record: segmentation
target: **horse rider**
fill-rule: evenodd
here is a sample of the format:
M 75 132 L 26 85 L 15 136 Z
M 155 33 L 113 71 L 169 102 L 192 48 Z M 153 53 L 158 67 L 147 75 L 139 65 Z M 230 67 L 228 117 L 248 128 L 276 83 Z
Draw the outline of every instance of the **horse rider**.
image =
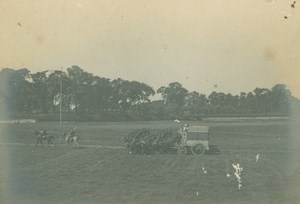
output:
M 71 127 L 67 135 L 66 136 L 66 141 L 68 142 L 71 137 L 72 139 L 75 135 L 75 131 L 74 128 Z
M 34 133 L 37 137 L 36 147 L 38 144 L 38 143 L 42 144 L 42 140 L 46 137 L 48 136 L 48 134 L 46 130 L 42 130 L 44 131 L 34 131 Z
M 182 128 L 182 144 L 186 144 L 187 137 L 189 126 L 189 124 L 184 124 Z

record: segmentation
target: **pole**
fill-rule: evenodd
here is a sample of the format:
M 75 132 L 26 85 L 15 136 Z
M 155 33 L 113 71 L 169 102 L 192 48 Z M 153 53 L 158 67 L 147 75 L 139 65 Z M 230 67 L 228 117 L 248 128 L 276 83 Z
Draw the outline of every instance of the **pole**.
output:
M 61 68 L 60 83 L 60 136 L 59 140 L 62 141 L 62 66 Z

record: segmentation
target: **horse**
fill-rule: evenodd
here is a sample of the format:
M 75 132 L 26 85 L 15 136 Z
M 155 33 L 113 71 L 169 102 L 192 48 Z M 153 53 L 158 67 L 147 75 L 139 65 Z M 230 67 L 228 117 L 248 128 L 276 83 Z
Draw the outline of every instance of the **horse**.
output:
M 48 134 L 46 130 L 34 130 L 33 134 L 37 137 L 36 144 L 36 148 L 39 143 L 44 146 L 48 146 L 49 145 L 54 146 L 53 142 L 54 138 L 54 137 Z
M 65 136 L 65 141 L 66 145 L 70 142 L 74 142 L 74 145 L 78 147 L 79 144 L 78 143 L 79 137 L 77 136 L 75 136 L 75 132 L 73 128 L 71 128 L 70 131 L 65 131 L 63 135 Z

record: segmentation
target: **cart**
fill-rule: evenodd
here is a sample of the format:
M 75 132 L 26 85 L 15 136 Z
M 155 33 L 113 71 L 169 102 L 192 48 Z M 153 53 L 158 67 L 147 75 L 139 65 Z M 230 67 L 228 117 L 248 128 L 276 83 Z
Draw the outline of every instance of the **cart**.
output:
M 178 154 L 185 155 L 187 154 L 189 149 L 190 149 L 193 154 L 201 156 L 202 155 L 207 151 L 209 150 L 209 127 L 207 126 L 192 126 L 184 125 L 178 132 L 181 136 L 181 143 L 176 146 Z

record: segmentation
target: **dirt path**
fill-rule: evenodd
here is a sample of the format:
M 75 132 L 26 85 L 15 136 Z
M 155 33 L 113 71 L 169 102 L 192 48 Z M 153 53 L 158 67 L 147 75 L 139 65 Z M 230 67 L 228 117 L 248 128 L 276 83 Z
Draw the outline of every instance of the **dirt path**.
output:
M 103 148 L 118 149 L 122 149 L 126 147 L 122 146 L 112 146 L 96 145 L 79 145 L 79 147 L 83 147 L 98 148 Z M 34 146 L 37 144 L 33 144 L 19 143 L 0 143 L 0 145 L 7 146 Z M 53 147 L 58 146 L 65 146 L 65 144 L 57 144 Z M 38 145 L 39 147 L 42 145 Z

